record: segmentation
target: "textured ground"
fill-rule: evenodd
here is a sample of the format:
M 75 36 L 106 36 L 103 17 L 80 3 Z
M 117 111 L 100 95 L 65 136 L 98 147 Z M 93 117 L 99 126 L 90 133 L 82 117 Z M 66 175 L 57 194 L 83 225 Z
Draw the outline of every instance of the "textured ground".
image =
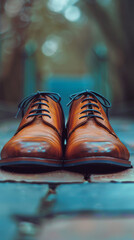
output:
M 112 240 L 128 239 L 129 240 L 134 239 L 134 231 L 133 227 L 134 223 L 134 168 L 120 172 L 108 174 L 89 174 L 88 176 L 84 176 L 78 173 L 72 173 L 64 171 L 58 171 L 49 173 L 31 174 L 17 174 L 6 172 L 0 170 L 0 228 L 0 236 L 2 236 L 1 240 L 53 240 L 70 239 L 99 240 L 103 239 Z M 112 119 L 112 125 L 118 135 L 128 148 L 131 154 L 131 160 L 134 167 L 134 121 L 126 119 Z M 14 121 L 12 122 L 6 121 L 0 125 L 0 150 L 3 146 L 11 137 L 15 131 L 18 123 Z

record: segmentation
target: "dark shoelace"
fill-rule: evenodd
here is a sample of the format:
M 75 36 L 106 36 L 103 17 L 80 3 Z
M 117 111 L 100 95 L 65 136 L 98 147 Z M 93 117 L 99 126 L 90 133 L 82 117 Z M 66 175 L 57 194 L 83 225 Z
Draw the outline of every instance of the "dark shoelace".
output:
M 102 113 L 98 110 L 93 109 L 92 107 L 94 106 L 98 108 L 99 110 L 99 106 L 96 104 L 98 99 L 98 101 L 99 101 L 102 106 L 106 109 L 106 114 L 108 118 L 108 110 L 111 106 L 110 102 L 103 96 L 93 91 L 86 90 L 88 91 L 83 91 L 79 93 L 74 94 L 70 96 L 71 101 L 67 104 L 67 106 L 71 105 L 73 101 L 78 99 L 83 96 L 87 97 L 86 98 L 82 100 L 82 103 L 86 101 L 88 101 L 90 102 L 86 104 L 81 107 L 81 109 L 86 108 L 84 107 L 89 107 L 89 108 L 81 112 L 80 113 L 80 114 L 87 113 L 87 114 L 80 117 L 79 119 L 88 117 L 91 118 L 97 117 L 98 118 L 102 118 L 100 119 L 105 120 L 100 116 L 101 114 Z M 96 102 L 95 103 L 91 103 L 90 101 Z M 97 101 L 96 99 L 94 98 L 97 98 Z M 95 113 L 97 114 L 94 114 Z
M 48 101 L 45 97 L 47 96 L 51 98 L 53 100 L 58 103 L 61 101 L 61 98 L 59 94 L 51 92 L 42 92 L 38 91 L 38 92 L 31 95 L 23 99 L 18 106 L 18 111 L 16 115 L 16 119 L 20 111 L 22 112 L 22 117 L 24 116 L 24 112 L 25 110 L 28 106 L 31 101 L 34 100 L 33 103 L 33 105 L 31 107 L 37 106 L 37 108 L 30 111 L 28 116 L 27 118 L 35 116 L 46 116 L 50 118 L 51 118 L 50 114 L 48 113 L 50 113 L 48 109 L 44 109 L 40 106 L 44 105 L 49 108 Z M 46 103 L 42 103 L 41 100 L 48 102 Z M 42 111 L 46 112 L 47 113 L 42 113 Z M 43 97 L 41 96 L 42 94 L 43 96 Z M 35 102 L 37 103 L 34 103 Z

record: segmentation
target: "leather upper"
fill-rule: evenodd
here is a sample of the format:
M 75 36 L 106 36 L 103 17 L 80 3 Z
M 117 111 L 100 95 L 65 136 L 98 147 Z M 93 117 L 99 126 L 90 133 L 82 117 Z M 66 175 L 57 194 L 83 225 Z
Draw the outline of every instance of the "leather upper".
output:
M 48 96 L 40 95 L 41 99 L 45 97 L 46 101 L 44 99 L 39 101 L 45 104 L 40 106 L 49 112 L 50 117 L 42 115 L 32 116 L 28 117 L 33 110 L 37 109 L 39 100 L 33 99 L 28 108 L 23 118 L 15 135 L 11 139 L 4 147 L 1 153 L 2 159 L 20 157 L 32 157 L 52 159 L 61 159 L 63 156 L 63 142 L 64 122 L 64 118 L 63 111 L 61 107 L 60 103 L 56 102 Z M 42 113 L 47 113 L 46 111 L 42 111 Z M 35 106 L 32 105 L 35 104 Z
M 73 159 L 77 159 L 83 157 L 105 156 L 124 159 L 127 160 L 129 159 L 129 153 L 127 149 L 124 145 L 119 139 L 112 128 L 106 115 L 101 104 L 97 98 L 91 94 L 92 95 L 88 97 L 93 99 L 95 100 L 87 100 L 83 102 L 82 101 L 88 98 L 84 95 L 77 99 L 72 102 L 70 109 L 69 117 L 67 125 L 67 139 L 66 152 L 65 156 L 67 160 Z M 86 112 L 90 112 L 88 105 L 83 108 L 84 104 L 85 105 L 89 103 L 92 104 L 92 112 L 95 116 L 99 114 L 94 111 L 98 111 L 100 112 L 99 116 L 102 118 L 94 117 L 90 118 L 90 116 L 84 118 L 85 114 L 81 112 L 84 110 L 89 110 Z M 81 120 L 80 117 L 84 117 Z

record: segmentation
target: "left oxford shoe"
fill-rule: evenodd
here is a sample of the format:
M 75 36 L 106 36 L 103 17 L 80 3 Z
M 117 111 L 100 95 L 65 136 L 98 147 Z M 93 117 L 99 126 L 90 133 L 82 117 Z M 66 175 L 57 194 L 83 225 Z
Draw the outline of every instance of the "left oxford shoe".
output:
M 91 169 L 96 170 L 112 169 L 127 168 L 131 168 L 131 163 L 129 160 L 129 153 L 127 149 L 117 136 L 111 126 L 108 119 L 108 109 L 110 105 L 109 101 L 101 95 L 95 92 L 86 90 L 87 91 L 71 95 L 71 100 L 69 104 L 71 104 L 68 122 L 67 125 L 67 143 L 65 153 L 65 157 L 64 166 L 66 169 L 75 170 L 86 171 Z M 106 109 L 106 114 L 103 108 L 104 106 Z
M 12 169 L 19 167 L 23 167 L 26 169 L 31 166 L 35 169 L 40 166 L 41 167 L 45 167 L 45 169 L 56 169 L 62 167 L 63 149 L 64 139 L 63 135 L 64 133 L 64 116 L 62 108 L 60 104 L 61 97 L 56 93 L 38 92 L 26 98 L 19 104 L 19 111 L 22 111 L 23 118 L 16 133 L 11 139 L 3 148 L 1 154 L 0 166 L 7 167 L 12 167 Z M 24 111 L 27 107 L 27 111 L 24 115 Z

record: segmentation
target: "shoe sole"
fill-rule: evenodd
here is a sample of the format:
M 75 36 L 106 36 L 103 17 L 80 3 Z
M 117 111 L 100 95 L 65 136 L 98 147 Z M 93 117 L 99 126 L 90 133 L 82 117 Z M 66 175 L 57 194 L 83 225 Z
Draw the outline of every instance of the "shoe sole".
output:
M 0 160 L 0 168 L 2 168 L 4 170 L 18 171 L 22 172 L 21 171 L 25 173 L 26 172 L 40 172 L 51 171 L 59 169 L 61 169 L 63 165 L 62 162 L 62 160 L 50 159 L 38 158 L 22 157 L 18 157 L 16 158 L 9 158 Z
M 107 170 L 111 171 L 124 169 L 128 168 L 132 168 L 131 162 L 130 161 L 117 158 L 109 157 L 98 156 L 96 157 L 88 157 L 76 159 L 68 160 L 64 160 L 64 168 L 70 170 L 70 171 L 89 172 L 90 170 L 94 172 L 99 172 Z

